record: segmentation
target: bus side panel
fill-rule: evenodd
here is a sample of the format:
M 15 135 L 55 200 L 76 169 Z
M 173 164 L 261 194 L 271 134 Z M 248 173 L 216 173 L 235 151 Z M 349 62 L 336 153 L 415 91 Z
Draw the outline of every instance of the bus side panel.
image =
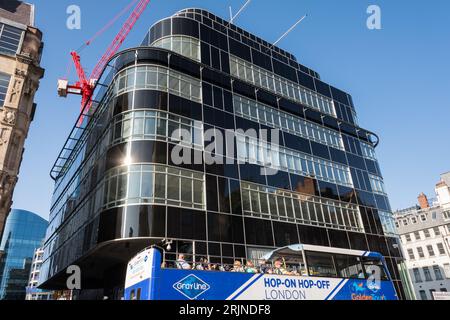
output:
M 349 280 L 345 280 L 346 282 L 342 287 L 336 294 L 332 299 L 335 300 L 398 300 L 398 298 L 393 283 L 389 281 L 383 281 L 376 283 L 369 280 L 363 280 L 351 279 Z
M 161 253 L 156 248 L 151 248 L 140 253 L 130 261 L 127 270 L 125 285 L 125 300 L 154 300 L 158 298 L 155 295 L 159 292 L 155 287 L 158 285 L 161 268 Z
M 150 287 L 151 279 L 147 279 L 130 287 L 125 289 L 125 297 L 124 295 L 125 300 L 150 300 L 150 291 L 151 293 Z
M 161 269 L 158 277 L 153 279 L 157 282 L 153 299 L 166 300 L 297 300 L 397 300 L 392 283 L 387 281 L 378 286 L 366 280 L 354 280 L 333 278 L 299 277 L 223 272 L 210 272 L 187 270 Z
M 243 273 L 201 271 L 189 270 L 161 269 L 158 277 L 156 281 L 156 292 L 154 298 L 158 300 L 226 300 L 232 293 L 236 291 L 251 279 L 256 279 L 259 275 Z

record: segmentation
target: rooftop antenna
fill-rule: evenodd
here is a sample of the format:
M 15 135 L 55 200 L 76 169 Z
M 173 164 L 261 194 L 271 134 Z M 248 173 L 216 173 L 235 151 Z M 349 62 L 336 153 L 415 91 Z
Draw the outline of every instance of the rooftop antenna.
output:
M 291 32 L 309 15 L 306 14 L 300 19 L 290 28 L 276 41 L 270 46 L 268 50 L 270 50 L 275 46 L 282 40 Z
M 233 16 L 232 14 L 232 10 L 230 6 L 230 18 L 229 25 L 233 23 L 236 18 L 244 11 L 249 4 L 250 4 L 251 0 L 247 0 L 246 2 L 236 14 L 236 15 Z

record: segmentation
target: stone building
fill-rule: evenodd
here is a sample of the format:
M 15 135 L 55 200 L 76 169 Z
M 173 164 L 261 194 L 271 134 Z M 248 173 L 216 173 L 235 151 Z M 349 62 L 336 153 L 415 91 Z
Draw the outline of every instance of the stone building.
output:
M 36 105 L 33 99 L 39 86 L 39 82 L 45 71 L 40 67 L 40 63 L 43 46 L 42 37 L 42 32 L 34 26 L 34 5 L 12 0 L 0 0 L 0 235 L 3 230 L 5 221 L 11 209 L 13 193 L 16 185 L 24 151 L 24 143 L 34 116 Z
M 450 202 L 449 173 L 441 175 L 441 181 L 436 185 L 435 190 L 438 201 L 429 201 L 426 195 L 422 193 L 418 198 L 419 206 L 414 207 L 399 211 L 395 213 L 396 226 L 402 242 L 402 247 L 406 261 L 406 267 L 409 274 L 411 285 L 411 289 L 416 299 L 421 300 L 443 299 L 450 300 Z

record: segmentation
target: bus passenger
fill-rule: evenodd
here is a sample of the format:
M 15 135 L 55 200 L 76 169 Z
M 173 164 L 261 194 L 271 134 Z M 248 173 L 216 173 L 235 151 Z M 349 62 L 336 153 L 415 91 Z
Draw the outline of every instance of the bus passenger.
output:
M 363 271 L 361 270 L 359 270 L 358 275 L 358 279 L 365 279 L 365 276 Z
M 243 267 L 242 268 L 242 263 L 238 260 L 237 259 L 234 263 L 233 268 L 232 267 L 231 272 L 240 272 L 244 273 L 245 271 Z
M 191 266 L 186 262 L 184 254 L 179 254 L 179 256 L 176 262 L 176 265 L 177 269 L 187 270 L 191 270 Z
M 259 260 L 259 268 L 261 273 L 269 273 L 270 266 L 269 266 L 265 260 Z
M 245 269 L 246 273 L 258 273 L 258 271 L 255 267 L 252 261 L 251 260 L 247 260 Z
M 291 273 L 283 267 L 283 264 L 282 259 L 277 259 L 274 263 L 274 268 L 273 273 L 277 275 L 291 275 Z
M 205 258 L 201 258 L 200 257 L 199 262 L 195 267 L 196 270 L 203 271 L 207 268 L 208 262 L 209 261 Z
M 207 270 L 210 271 L 217 271 L 218 269 L 217 265 L 215 264 L 210 264 L 212 263 L 208 264 Z

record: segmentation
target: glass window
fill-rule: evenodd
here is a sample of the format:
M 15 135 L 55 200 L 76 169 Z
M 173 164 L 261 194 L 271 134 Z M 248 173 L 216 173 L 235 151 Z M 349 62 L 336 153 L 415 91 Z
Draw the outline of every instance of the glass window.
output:
M 335 255 L 335 260 L 338 276 L 344 278 L 350 278 L 354 279 L 359 278 L 365 278 L 362 265 L 359 257 L 353 256 L 339 255 Z
M 450 279 L 450 263 L 446 263 L 445 265 L 444 263 L 444 273 L 446 278 L 449 279 Z
M 427 294 L 426 294 L 425 290 L 420 290 L 419 292 L 421 300 L 425 300 L 424 301 L 428 300 Z
M 421 271 L 417 268 L 414 268 L 413 271 L 414 276 L 415 280 L 416 283 L 420 283 L 422 282 L 422 278 L 420 272 Z
M 187 178 L 182 177 L 181 180 L 181 201 L 191 203 L 193 200 L 193 184 L 191 180 Z
M 336 277 L 337 275 L 335 267 L 333 260 L 333 256 L 331 254 L 315 252 L 305 252 L 307 261 L 308 270 L 309 276 L 320 277 Z
M 437 243 L 437 245 L 438 251 L 440 255 L 445 255 L 446 253 L 444 248 L 443 243 Z
M 443 280 L 443 278 L 440 267 L 438 265 L 435 265 L 434 264 L 433 269 L 435 276 L 436 280 Z
M 154 182 L 154 173 L 152 172 L 143 172 L 142 175 L 142 185 L 141 196 L 144 198 L 153 198 L 154 196 L 153 190 Z
M 406 242 L 411 242 L 411 238 L 410 234 L 405 234 L 405 238 Z
M 437 227 L 433 228 L 433 229 L 435 236 L 439 236 L 440 234 L 440 232 L 439 227 Z
M 156 47 L 167 49 L 194 60 L 200 61 L 201 57 L 200 50 L 200 40 L 192 37 L 178 35 L 176 36 L 172 36 L 159 39 L 150 45 Z
M 434 257 L 435 255 L 435 253 L 432 245 L 427 245 L 427 249 L 430 257 Z
M 425 281 L 429 282 L 432 281 L 433 281 L 429 267 L 423 267 L 422 269 L 425 276 Z
M 246 215 L 253 216 L 257 214 L 267 214 L 269 209 L 273 220 L 286 221 L 287 218 L 291 221 L 296 220 L 297 223 L 316 225 L 322 225 L 326 224 L 331 228 L 357 231 L 362 232 L 362 227 L 359 212 L 356 206 L 346 204 L 345 208 L 341 210 L 341 203 L 330 200 L 324 203 L 318 198 L 288 191 L 275 189 L 248 183 L 243 183 L 242 186 L 244 209 Z M 247 197 L 251 193 L 251 198 Z M 247 201 L 252 203 L 252 207 Z
M 134 119 L 133 130 L 133 135 L 143 135 L 144 131 L 144 118 L 136 118 Z
M 180 177 L 175 175 L 169 174 L 167 178 L 167 195 L 168 199 L 173 200 L 180 200 Z
M 144 130 L 145 135 L 150 135 L 152 136 L 156 134 L 156 119 L 153 117 L 149 117 L 151 118 L 146 118 L 145 123 L 145 132 Z
M 306 104 L 310 107 L 335 116 L 335 110 L 330 110 L 329 106 L 333 106 L 332 101 L 327 97 L 319 97 L 326 102 L 318 104 L 317 95 L 293 82 L 275 75 L 274 74 L 234 56 L 230 56 L 230 65 L 236 64 L 238 67 L 236 73 L 236 68 L 232 67 L 232 75 L 255 85 L 260 85 L 264 88 L 274 93 L 285 97 L 289 99 L 294 99 L 304 104 Z M 301 91 L 302 96 L 298 97 L 297 91 Z M 253 76 L 255 73 L 255 79 Z
M 417 247 L 417 251 L 420 258 L 424 258 L 425 256 L 423 250 L 423 248 L 421 247 Z
M 417 240 L 421 240 L 420 232 L 419 231 L 415 231 L 417 232 L 414 232 L 415 239 Z
M 431 237 L 430 230 L 429 229 L 425 229 L 424 232 L 425 238 L 430 238 Z
M 385 271 L 384 265 L 383 264 L 381 260 L 377 259 L 367 258 L 363 258 L 363 263 L 365 270 L 366 274 L 370 277 L 372 275 L 377 276 L 375 277 L 381 280 L 381 281 L 385 281 L 389 280 L 389 279 Z
M 0 108 L 2 108 L 6 99 L 7 92 L 8 90 L 11 77 L 10 75 L 3 73 L 0 72 Z
M 415 260 L 415 256 L 413 251 L 412 249 L 408 249 L 407 251 L 408 253 L 409 259 L 414 260 Z
M 117 198 L 119 200 L 125 199 L 127 196 L 127 175 L 125 174 L 121 174 L 118 178 Z
M 14 55 L 17 53 L 24 31 L 18 28 L 1 23 L 0 24 L 0 52 Z
M 141 174 L 137 172 L 132 172 L 134 173 L 130 173 L 129 178 L 128 197 L 129 198 L 139 198 L 140 196 L 141 175 Z
M 204 202 L 204 185 L 203 181 L 198 180 L 194 180 L 193 184 L 194 186 L 194 203 L 199 204 L 205 203 Z
M 166 195 L 165 191 L 166 189 L 166 178 L 165 174 L 161 173 L 156 173 L 155 176 L 155 198 L 166 199 Z

